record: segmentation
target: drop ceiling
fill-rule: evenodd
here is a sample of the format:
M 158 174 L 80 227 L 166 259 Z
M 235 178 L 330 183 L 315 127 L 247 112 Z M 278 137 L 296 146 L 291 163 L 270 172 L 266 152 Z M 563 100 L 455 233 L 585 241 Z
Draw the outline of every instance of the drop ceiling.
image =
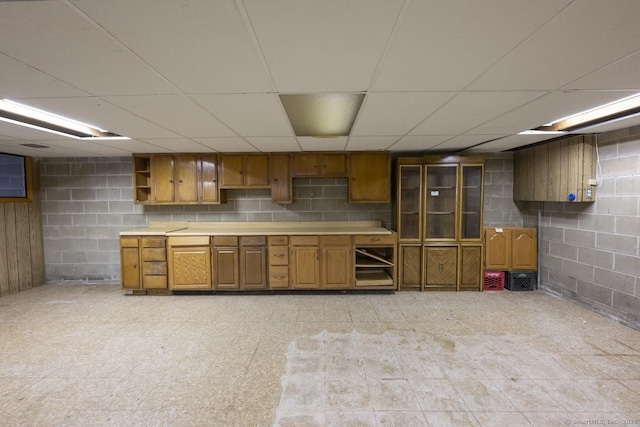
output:
M 502 151 L 552 138 L 558 135 L 517 135 L 556 119 L 640 92 L 640 1 L 618 0 L 614 4 L 600 0 L 454 0 L 443 1 L 409 0 L 48 0 L 40 1 L 0 1 L 0 99 L 9 99 L 76 119 L 131 138 L 127 141 L 78 141 L 0 122 L 0 152 L 41 157 L 127 156 L 134 152 L 165 152 L 347 150 L 388 150 L 405 153 Z M 349 136 L 334 138 L 296 137 L 279 98 L 280 94 L 364 92 L 364 102 Z M 612 126 L 623 127 L 640 123 L 637 117 Z M 36 143 L 50 148 L 36 149 L 23 145 Z

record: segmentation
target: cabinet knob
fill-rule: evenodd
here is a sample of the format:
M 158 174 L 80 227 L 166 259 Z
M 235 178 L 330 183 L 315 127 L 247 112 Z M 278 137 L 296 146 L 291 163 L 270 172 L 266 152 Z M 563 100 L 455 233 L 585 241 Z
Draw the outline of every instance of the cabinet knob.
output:
M 171 183 L 173 183 L 173 180 L 171 179 L 168 181 Z
M 181 179 L 180 178 L 178 182 L 181 183 L 184 181 Z
M 133 264 L 133 268 L 136 269 L 137 269 L 137 264 Z

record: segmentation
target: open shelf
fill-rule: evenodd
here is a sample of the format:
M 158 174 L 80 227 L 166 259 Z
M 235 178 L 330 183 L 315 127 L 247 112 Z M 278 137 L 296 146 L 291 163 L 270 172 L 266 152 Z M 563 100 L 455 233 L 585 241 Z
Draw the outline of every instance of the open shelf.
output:
M 378 269 L 369 269 L 367 270 L 356 270 L 356 281 L 355 285 L 358 287 L 365 286 L 394 286 L 394 281 L 393 279 L 386 270 Z
M 395 288 L 395 246 L 368 246 L 364 247 L 355 247 L 355 287 L 391 287 Z

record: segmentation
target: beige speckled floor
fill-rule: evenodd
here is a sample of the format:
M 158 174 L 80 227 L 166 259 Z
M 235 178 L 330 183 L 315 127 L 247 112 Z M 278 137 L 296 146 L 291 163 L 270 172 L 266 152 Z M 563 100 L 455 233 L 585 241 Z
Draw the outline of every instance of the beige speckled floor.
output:
M 397 293 L 393 295 L 342 295 L 126 296 L 114 285 L 48 285 L 0 299 L 0 425 L 5 426 L 325 426 L 451 426 L 553 426 L 594 424 L 598 420 L 624 425 L 640 421 L 640 332 L 620 325 L 574 305 L 537 292 L 433 293 Z

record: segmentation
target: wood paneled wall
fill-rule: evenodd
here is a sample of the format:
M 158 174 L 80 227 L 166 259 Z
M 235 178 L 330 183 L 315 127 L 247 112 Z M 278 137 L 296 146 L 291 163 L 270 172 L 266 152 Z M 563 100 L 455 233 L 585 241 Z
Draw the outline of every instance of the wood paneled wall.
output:
M 34 160 L 31 166 L 33 170 L 33 202 L 20 202 L 0 203 L 0 297 L 26 290 L 44 283 L 45 279 L 44 256 L 39 186 L 38 162 Z

